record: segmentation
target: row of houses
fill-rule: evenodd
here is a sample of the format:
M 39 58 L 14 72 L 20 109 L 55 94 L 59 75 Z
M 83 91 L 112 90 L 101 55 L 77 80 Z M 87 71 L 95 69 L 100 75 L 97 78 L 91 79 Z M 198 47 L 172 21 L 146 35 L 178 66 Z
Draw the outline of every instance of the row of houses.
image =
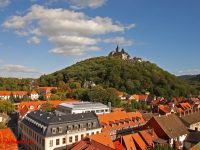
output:
M 20 99 L 24 98 L 25 96 L 29 95 L 30 99 L 33 100 L 37 100 L 41 94 L 42 95 L 45 96 L 47 99 L 50 98 L 51 94 L 51 89 L 55 88 L 56 89 L 58 88 L 56 87 L 38 87 L 38 92 L 37 92 L 34 90 L 32 90 L 28 95 L 28 92 L 26 91 L 0 91 L 0 99 L 5 100 L 10 98 L 11 94 L 13 94 L 13 97 L 16 98 L 18 97 Z
M 78 149 L 81 147 L 86 149 L 90 147 L 95 147 L 101 149 L 132 149 L 143 150 L 150 149 L 157 144 L 163 145 L 168 143 L 175 149 L 182 149 L 184 148 L 189 149 L 200 141 L 198 137 L 200 137 L 199 133 L 200 115 L 200 109 L 193 109 L 189 111 L 186 109 L 187 104 L 181 107 L 185 108 L 181 113 L 172 113 L 163 115 L 150 113 L 130 112 L 123 111 L 123 109 L 118 108 L 108 112 L 104 112 L 97 114 L 98 107 L 92 110 L 90 107 L 97 106 L 93 104 L 89 105 L 89 103 L 85 104 L 75 100 L 70 101 L 58 104 L 57 113 L 45 113 L 38 109 L 39 102 L 33 106 L 37 106 L 33 110 L 25 114 L 21 119 L 19 124 L 20 128 L 19 134 L 22 139 L 26 139 L 26 141 L 33 140 L 34 144 L 29 144 L 27 143 L 23 145 L 26 149 L 51 149 L 55 149 L 59 150 L 68 149 Z M 29 107 L 32 102 L 26 103 L 28 104 L 23 103 L 18 106 L 19 115 L 25 108 Z M 63 106 L 69 110 L 71 107 L 71 111 L 60 111 Z M 109 110 L 109 106 L 104 108 Z M 75 103 L 79 105 L 79 107 L 76 106 Z M 80 112 L 81 107 L 83 111 Z M 85 111 L 87 107 L 88 111 Z

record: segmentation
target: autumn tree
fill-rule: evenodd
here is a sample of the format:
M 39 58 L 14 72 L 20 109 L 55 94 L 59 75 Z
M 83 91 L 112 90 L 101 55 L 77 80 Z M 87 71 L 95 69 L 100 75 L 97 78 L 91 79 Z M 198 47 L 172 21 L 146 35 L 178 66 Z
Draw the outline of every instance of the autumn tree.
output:
M 44 103 L 43 103 L 40 108 L 42 111 L 47 112 L 52 112 L 56 109 L 54 105 L 48 102 Z

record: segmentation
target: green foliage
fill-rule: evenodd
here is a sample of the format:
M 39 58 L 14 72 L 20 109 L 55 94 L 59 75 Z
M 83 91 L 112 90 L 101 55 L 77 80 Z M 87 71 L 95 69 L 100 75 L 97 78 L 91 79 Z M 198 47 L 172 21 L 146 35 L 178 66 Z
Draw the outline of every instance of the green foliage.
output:
M 8 100 L 0 100 L 0 112 L 3 113 L 3 112 L 7 114 L 13 112 L 14 110 L 14 105 Z
M 0 122 L 0 129 L 4 129 L 7 128 L 5 124 L 3 123 L 5 122 Z
M 44 103 L 43 103 L 40 108 L 42 111 L 47 112 L 52 112 L 56 109 L 53 104 L 52 104 L 48 102 Z
M 130 103 L 126 102 L 128 103 L 123 103 L 122 106 L 126 111 L 131 112 L 137 110 L 147 110 L 148 109 L 147 105 L 146 105 L 143 103 L 137 102 L 136 100 L 132 100 L 132 102 Z
M 42 86 L 51 86 L 51 85 L 60 87 L 61 92 L 66 92 L 69 88 L 74 89 L 81 88 L 85 80 L 95 82 L 95 84 L 100 86 L 104 89 L 111 88 L 131 94 L 138 94 L 142 92 L 148 91 L 152 94 L 154 94 L 158 96 L 162 96 L 167 98 L 178 97 L 182 96 L 183 97 L 187 97 L 191 94 L 197 94 L 198 92 L 194 87 L 179 79 L 175 76 L 164 70 L 160 68 L 155 64 L 151 63 L 147 61 L 132 63 L 126 63 L 122 60 L 113 58 L 105 57 L 96 57 L 79 62 L 71 66 L 61 70 L 48 75 L 44 75 L 39 78 L 40 84 Z M 90 93 L 90 97 L 91 101 L 96 101 L 98 95 L 92 95 L 92 91 L 97 89 L 93 89 Z M 78 96 L 73 95 L 73 97 L 80 97 L 80 95 Z
M 169 145 L 171 144 L 166 144 L 162 146 L 163 145 L 156 144 L 154 148 L 152 149 L 155 150 L 175 150 Z

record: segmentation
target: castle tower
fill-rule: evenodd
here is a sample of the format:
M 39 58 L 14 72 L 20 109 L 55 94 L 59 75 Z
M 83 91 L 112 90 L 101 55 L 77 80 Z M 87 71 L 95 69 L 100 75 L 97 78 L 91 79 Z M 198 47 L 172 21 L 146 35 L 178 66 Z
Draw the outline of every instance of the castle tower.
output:
M 120 52 L 120 49 L 117 44 L 116 52 Z

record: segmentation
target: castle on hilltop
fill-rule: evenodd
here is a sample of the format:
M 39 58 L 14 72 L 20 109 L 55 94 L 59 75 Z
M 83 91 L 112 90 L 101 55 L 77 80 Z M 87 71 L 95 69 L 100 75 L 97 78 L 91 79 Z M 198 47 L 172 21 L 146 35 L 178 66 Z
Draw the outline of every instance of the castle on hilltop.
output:
M 127 52 L 126 53 L 122 47 L 122 49 L 120 52 L 120 47 L 119 49 L 118 44 L 116 50 L 117 51 L 114 51 L 110 52 L 109 57 L 119 58 L 124 60 L 128 60 L 130 57 L 130 56 Z

